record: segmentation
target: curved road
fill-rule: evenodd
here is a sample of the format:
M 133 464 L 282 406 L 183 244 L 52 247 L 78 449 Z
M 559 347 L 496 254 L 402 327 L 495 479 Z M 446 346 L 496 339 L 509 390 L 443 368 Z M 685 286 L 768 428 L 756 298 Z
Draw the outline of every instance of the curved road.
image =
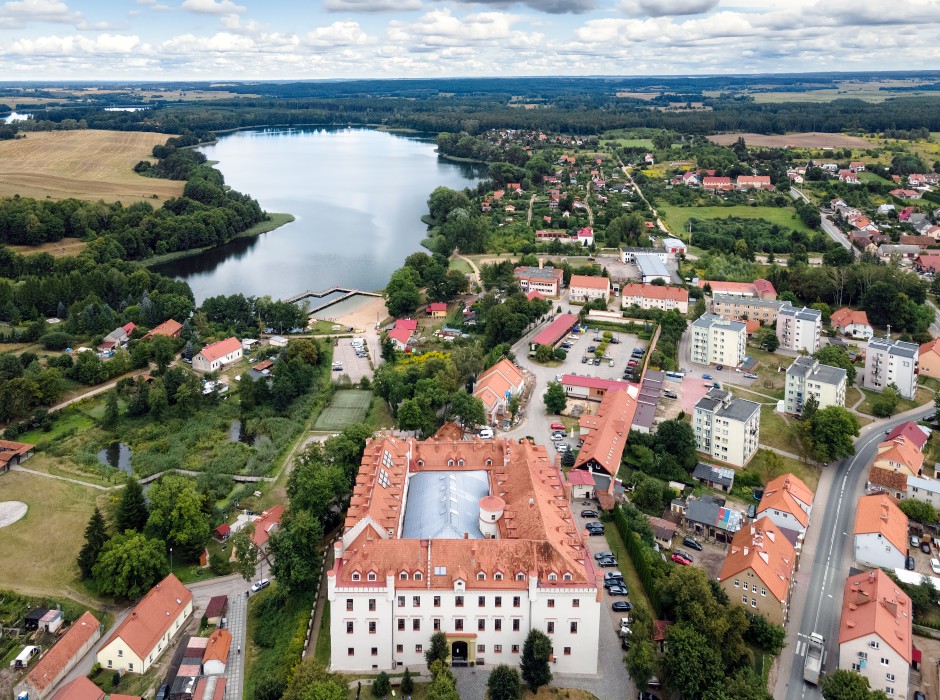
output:
M 774 697 L 795 700 L 823 697 L 819 688 L 803 682 L 806 641 L 813 632 L 820 632 L 827 642 L 823 669 L 830 672 L 838 667 L 838 636 L 844 583 L 854 562 L 854 543 L 852 535 L 857 500 L 865 491 L 867 468 L 887 430 L 932 411 L 932 405 L 924 405 L 884 421 L 866 425 L 856 443 L 856 452 L 854 456 L 825 467 L 816 495 L 811 525 L 803 549 L 804 555 L 797 578 L 787 637 L 787 650 L 781 660 Z M 812 552 L 811 562 L 806 560 Z

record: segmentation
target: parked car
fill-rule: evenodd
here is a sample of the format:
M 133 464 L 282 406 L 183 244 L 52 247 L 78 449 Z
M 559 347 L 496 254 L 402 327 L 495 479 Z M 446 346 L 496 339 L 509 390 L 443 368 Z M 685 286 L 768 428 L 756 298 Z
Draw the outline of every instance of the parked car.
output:
M 608 551 L 601 551 L 594 555 L 595 560 L 599 560 L 605 558 L 611 558 L 614 556 L 612 552 Z
M 920 546 L 920 541 L 919 536 L 915 535 L 911 535 L 910 540 L 911 546 L 915 548 L 919 548 Z
M 686 566 L 692 564 L 691 560 L 685 558 L 679 553 L 674 553 L 671 558 L 673 562 Z
M 683 540 L 683 545 L 696 550 L 697 551 L 702 551 L 703 549 L 702 545 L 696 540 L 690 536 L 686 536 Z
M 587 348 L 587 352 L 590 353 L 591 353 L 595 352 L 596 348 L 596 346 L 594 345 L 592 345 Z
M 907 556 L 905 562 L 905 569 L 911 571 L 915 570 L 915 559 L 911 556 Z
M 721 371 L 724 369 L 723 365 L 720 365 L 720 364 L 716 366 L 716 370 Z
M 931 546 L 929 542 L 923 541 L 922 541 L 920 545 L 920 548 L 922 552 L 926 554 L 930 554 L 931 552 Z
M 582 364 L 586 364 L 588 361 L 588 359 L 585 355 L 583 358 L 582 356 L 581 362 Z
M 605 532 L 602 526 L 598 528 L 587 528 L 588 536 L 604 536 Z
M 262 578 L 251 586 L 251 592 L 256 593 L 266 588 L 270 585 L 270 580 L 266 578 Z
M 551 435 L 551 440 L 553 441 L 557 441 L 564 440 L 566 436 L 564 433 L 558 432 L 556 432 Z
M 550 427 L 553 431 L 563 431 L 566 429 L 565 428 L 564 424 L 556 422 L 551 424 Z
M 628 601 L 617 601 L 612 604 L 612 610 L 619 612 L 628 612 L 633 610 L 633 604 Z
M 616 560 L 611 558 L 612 559 L 603 559 L 598 562 L 598 566 L 602 568 L 610 568 L 618 566 Z
M 751 504 L 748 506 L 747 513 L 747 517 L 753 519 L 756 517 L 756 504 Z
M 593 361 L 593 363 L 595 366 L 599 366 L 600 364 L 600 360 L 599 358 L 595 358 Z
M 492 439 L 494 436 L 494 432 L 492 428 L 486 427 L 480 430 L 478 434 L 480 438 L 485 439 Z
M 620 344 L 621 341 L 615 337 L 612 337 L 610 341 L 609 340 L 610 344 Z
M 626 588 L 625 582 L 621 579 L 612 579 L 604 581 L 604 587 L 609 590 L 612 587 L 621 587 Z
M 675 549 L 673 554 L 678 554 L 686 559 L 691 562 L 694 559 L 692 555 L 688 553 L 683 550 Z
M 667 398 L 672 399 L 678 399 L 679 397 L 677 393 L 678 392 L 670 391 L 664 391 L 663 395 Z
M 582 518 L 597 518 L 598 516 L 597 512 L 593 510 L 589 509 L 583 509 L 580 514 Z
M 749 373 L 743 373 L 742 377 L 749 379 L 757 379 L 758 375 L 751 373 L 747 372 Z
M 608 594 L 611 596 L 618 596 L 625 597 L 629 594 L 626 588 L 621 586 L 613 586 L 608 589 Z
M 572 449 L 569 444 L 562 442 L 556 443 L 556 451 L 560 453 L 568 452 Z
M 934 574 L 940 574 L 940 560 L 933 557 L 930 561 L 931 570 L 932 570 Z
M 711 374 L 705 373 L 707 374 L 703 374 L 703 379 L 708 380 L 712 380 L 713 378 Z
M 618 571 L 606 572 L 604 577 L 605 581 L 613 579 L 622 579 L 623 577 L 622 572 Z M 613 558 L 612 556 L 608 558 Z

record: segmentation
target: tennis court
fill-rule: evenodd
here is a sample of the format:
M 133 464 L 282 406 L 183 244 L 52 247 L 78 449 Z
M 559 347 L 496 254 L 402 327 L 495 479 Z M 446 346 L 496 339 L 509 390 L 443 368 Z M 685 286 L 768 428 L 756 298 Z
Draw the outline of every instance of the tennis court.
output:
M 330 403 L 326 406 L 314 425 L 314 430 L 341 430 L 348 426 L 362 421 L 366 418 L 372 399 L 372 392 L 363 390 L 337 390 Z

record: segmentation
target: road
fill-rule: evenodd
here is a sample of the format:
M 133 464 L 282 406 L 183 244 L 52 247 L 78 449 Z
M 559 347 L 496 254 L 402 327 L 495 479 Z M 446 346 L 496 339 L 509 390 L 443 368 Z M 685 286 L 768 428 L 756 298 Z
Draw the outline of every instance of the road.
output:
M 807 638 L 814 632 L 820 632 L 826 640 L 825 670 L 832 671 L 838 667 L 838 634 L 844 584 L 854 560 L 854 542 L 851 533 L 854 527 L 855 505 L 865 489 L 866 468 L 876 453 L 877 445 L 884 437 L 884 431 L 925 413 L 926 405 L 898 415 L 887 421 L 875 422 L 865 427 L 856 443 L 856 455 L 825 468 L 815 499 L 814 508 L 796 584 L 787 639 L 787 647 L 781 660 L 774 697 L 790 700 L 803 700 L 823 697 L 819 688 L 805 683 L 802 678 Z
M 194 597 L 194 619 L 199 620 L 210 598 L 219 595 L 227 595 L 229 600 L 227 616 L 227 628 L 233 637 L 228 661 L 224 675 L 227 679 L 224 700 L 240 700 L 243 696 L 244 666 L 244 657 L 239 650 L 247 648 L 246 637 L 247 600 L 245 594 L 250 585 L 239 575 L 230 575 L 187 585 Z
M 854 254 L 855 252 L 846 236 L 832 222 L 827 215 L 821 213 L 821 227 L 826 234 L 834 241 Z

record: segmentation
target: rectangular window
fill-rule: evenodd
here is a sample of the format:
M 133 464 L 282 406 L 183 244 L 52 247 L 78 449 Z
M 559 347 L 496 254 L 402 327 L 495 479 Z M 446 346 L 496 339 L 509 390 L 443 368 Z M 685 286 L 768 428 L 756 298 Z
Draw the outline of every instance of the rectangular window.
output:
M 376 647 L 372 647 L 374 648 L 371 648 L 371 656 L 377 656 L 378 652 L 378 650 Z
M 354 623 L 350 621 L 347 621 L 346 626 L 346 630 L 347 634 L 353 634 L 354 632 Z
M 494 644 L 494 653 L 498 654 L 502 653 L 502 645 L 498 644 Z
M 477 654 L 481 654 L 485 653 L 485 645 L 483 644 L 478 644 L 477 647 Z
M 423 653 L 423 645 L 421 644 L 416 644 L 415 647 L 415 651 L 418 655 L 419 654 Z
M 478 619 L 478 631 L 485 631 L 486 624 L 485 623 L 485 619 Z
M 887 673 L 886 676 L 886 680 L 890 682 L 894 682 L 895 680 L 895 675 L 891 673 Z
M 123 651 L 124 650 L 120 649 L 118 651 L 118 657 L 123 657 Z
M 350 656 L 354 656 L 354 648 L 350 647 L 348 648 L 347 649 L 347 655 Z
M 502 619 L 497 617 L 494 621 L 494 627 L 495 631 L 501 631 L 502 625 Z
M 547 624 L 547 630 L 546 630 L 548 634 L 553 634 L 555 630 L 555 625 L 554 621 L 548 621 Z
M 889 664 L 889 659 L 882 657 L 881 660 L 881 664 L 884 666 L 888 666 Z
M 554 599 L 548 599 L 547 602 L 547 607 L 549 608 L 553 608 L 555 607 L 555 603 Z
M 396 644 L 396 653 L 401 654 L 403 653 L 403 646 L 402 644 L 398 644 L 397 646 Z
M 578 622 L 573 620 L 570 624 L 570 633 L 575 634 L 577 634 L 578 630 Z
M 518 654 L 520 650 L 520 646 L 517 644 L 513 644 L 511 649 L 512 653 L 517 654 Z
M 756 599 L 751 599 L 751 606 L 752 608 L 756 608 L 757 607 L 757 603 Z
M 131 673 L 134 669 L 134 666 L 132 662 L 130 663 L 129 664 L 129 671 L 131 671 Z
M 374 621 L 370 621 L 369 624 L 369 633 L 371 634 L 375 634 L 377 629 L 377 623 Z
M 563 654 L 566 656 L 571 655 L 571 647 L 564 647 L 563 650 Z
M 436 631 L 440 631 L 441 629 L 441 619 L 439 618 L 434 618 L 433 621 L 433 630 Z
M 580 604 L 580 600 L 578 599 L 573 599 L 572 602 L 572 607 L 575 608 L 579 608 Z
M 521 598 L 518 596 L 514 596 L 513 599 L 513 607 L 518 608 L 521 606 Z
M 398 631 L 404 631 L 405 629 L 405 621 L 403 618 L 399 618 L 397 622 L 397 627 Z
M 413 619 L 413 622 L 412 627 L 413 631 L 420 631 L 421 627 L 421 620 L 416 618 L 417 619 Z
M 767 593 L 765 588 L 761 588 L 761 596 L 763 596 L 765 597 Z
M 494 600 L 494 604 L 497 608 L 501 607 L 501 603 L 502 599 L 501 596 L 496 596 Z
M 369 599 L 368 604 L 368 610 L 371 611 L 375 611 L 376 609 L 376 600 L 374 599 Z
M 464 601 L 464 597 L 462 596 L 456 596 L 455 599 L 455 606 L 458 607 L 463 607 Z
M 413 599 L 413 607 L 417 608 L 420 607 L 420 603 L 421 601 L 420 596 L 414 596 Z
M 743 604 L 747 604 L 748 600 L 747 596 L 745 595 L 743 596 L 742 597 L 742 602 Z
M 459 618 L 455 620 L 455 630 L 458 631 L 463 631 L 464 627 L 464 620 Z
M 349 611 L 353 611 L 353 599 L 346 599 L 346 610 Z
M 878 641 L 870 641 L 869 643 L 869 647 L 874 649 L 878 649 L 880 645 Z
M 512 627 L 513 631 L 519 631 L 521 622 L 520 619 L 517 618 L 512 620 Z
M 735 579 L 733 584 L 735 587 L 739 587 L 740 585 L 740 583 L 738 579 Z
M 436 607 L 440 607 L 441 605 L 441 597 L 439 596 L 434 596 L 433 601 L 433 606 Z
M 485 596 L 478 596 L 478 607 L 485 607 Z
M 405 607 L 405 596 L 398 596 L 397 600 L 398 606 L 399 607 Z
M 745 590 L 749 590 L 749 584 L 746 580 L 743 584 L 743 589 Z

